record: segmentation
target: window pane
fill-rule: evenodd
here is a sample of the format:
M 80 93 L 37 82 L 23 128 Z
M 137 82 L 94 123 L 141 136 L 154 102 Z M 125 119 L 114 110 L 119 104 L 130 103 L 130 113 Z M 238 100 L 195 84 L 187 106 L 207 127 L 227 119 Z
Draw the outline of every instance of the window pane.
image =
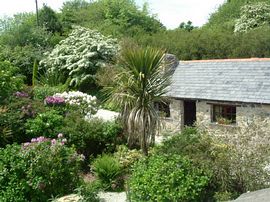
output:
M 213 105 L 213 115 L 212 120 L 215 122 L 219 122 L 217 121 L 222 120 L 222 122 L 231 123 L 236 123 L 236 108 L 235 106 L 225 105 Z
M 156 109 L 161 117 L 170 117 L 170 110 L 169 103 L 157 102 L 154 104 Z

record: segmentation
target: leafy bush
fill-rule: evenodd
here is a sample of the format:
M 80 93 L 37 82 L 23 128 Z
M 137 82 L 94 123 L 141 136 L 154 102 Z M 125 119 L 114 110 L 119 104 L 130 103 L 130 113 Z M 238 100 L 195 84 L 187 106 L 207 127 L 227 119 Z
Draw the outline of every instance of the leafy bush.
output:
M 54 110 L 51 110 L 40 114 L 38 114 L 36 118 L 27 120 L 26 125 L 25 123 L 26 132 L 30 137 L 34 137 L 38 135 L 42 134 L 46 137 L 56 137 L 57 133 L 60 132 L 60 128 L 61 128 L 64 122 L 64 117 L 60 115 L 59 114 L 58 112 Z
M 29 137 L 26 133 L 25 124 L 26 123 L 28 119 L 35 118 L 36 114 L 41 113 L 46 111 L 44 104 L 39 101 L 33 100 L 27 97 L 11 97 L 10 100 L 9 105 L 1 107 L 0 112 L 0 147 L 6 146 L 5 145 L 5 144 L 14 142 L 21 143 L 29 140 L 33 136 Z M 7 137 L 7 131 L 9 135 Z
M 129 180 L 129 197 L 131 201 L 198 201 L 202 200 L 204 196 L 204 192 L 209 184 L 210 178 L 203 170 L 193 166 L 189 159 L 177 155 L 159 155 L 154 155 L 144 159 L 135 164 L 132 174 Z
M 71 113 L 67 115 L 61 132 L 66 135 L 69 144 L 74 145 L 78 152 L 84 154 L 87 160 L 90 155 L 101 154 L 105 150 L 109 150 L 113 151 L 115 147 L 116 143 L 121 142 L 121 137 L 118 135 L 121 135 L 122 129 L 120 124 L 116 122 L 105 122 L 101 120 L 97 119 L 93 119 L 89 121 L 85 121 L 84 119 L 79 116 L 81 115 L 77 113 Z
M 2 62 L 0 62 L 0 103 L 2 102 L 9 96 L 16 91 L 21 89 L 23 85 L 23 77 L 19 75 L 18 74 L 19 69 L 10 63 L 6 61 Z
M 127 172 L 131 167 L 131 166 L 141 158 L 143 157 L 143 155 L 141 151 L 135 149 L 129 150 L 127 146 L 123 145 L 119 145 L 117 148 L 117 152 L 114 153 L 115 158 L 118 160 L 122 168 L 127 169 Z
M 157 149 L 158 153 L 174 154 L 186 156 L 192 160 L 195 165 L 208 170 L 212 173 L 211 184 L 208 193 L 212 192 L 209 197 L 213 197 L 217 199 L 224 199 L 228 200 L 236 197 L 240 194 L 249 191 L 257 190 L 268 187 L 269 180 L 269 150 L 270 142 L 268 137 L 270 125 L 270 119 L 259 119 L 255 117 L 253 119 L 249 118 L 249 121 L 238 120 L 238 127 L 234 128 L 219 128 L 212 129 L 207 127 L 202 123 L 198 123 L 198 129 L 194 128 L 195 129 L 188 128 L 181 133 L 174 136 Z
M 170 138 L 163 142 L 163 145 L 158 148 L 158 153 L 163 154 L 176 154 L 184 156 L 186 156 L 191 159 L 192 159 L 194 163 L 201 165 L 204 163 L 208 166 L 208 161 L 209 157 L 211 154 L 211 141 L 210 137 L 207 136 L 200 133 L 197 129 L 198 128 L 186 127 L 181 133 L 174 135 Z
M 206 198 L 213 198 L 216 192 L 221 192 L 216 194 L 217 197 L 224 192 L 236 192 L 232 189 L 233 179 L 227 174 L 228 163 L 227 159 L 229 158 L 228 149 L 225 145 L 214 141 L 213 138 L 208 135 L 200 130 L 196 128 L 192 128 L 186 127 L 181 133 L 177 134 L 170 138 L 165 141 L 162 145 L 157 148 L 156 152 L 161 155 L 165 154 L 169 155 L 172 154 L 184 156 L 192 160 L 194 166 L 202 168 L 210 173 L 212 173 L 211 178 L 211 185 L 208 190 Z
M 11 201 L 46 201 L 52 197 L 55 196 L 67 194 L 73 191 L 77 186 L 79 182 L 79 171 L 81 159 L 74 150 L 63 145 L 58 141 L 54 140 L 50 141 L 40 137 L 33 142 L 24 144 L 24 146 L 20 146 L 15 144 L 9 145 L 4 149 L 0 149 L 0 201 L 6 202 Z
M 48 96 L 52 96 L 56 93 L 62 92 L 66 90 L 65 86 L 57 86 L 53 87 L 45 85 L 43 86 L 35 86 L 33 89 L 34 98 L 36 99 L 43 100 Z
M 98 189 L 98 185 L 97 187 L 96 183 L 92 182 L 93 183 L 84 183 L 76 190 L 78 195 L 82 197 L 79 201 L 80 202 L 98 202 L 100 201 L 97 195 Z
M 121 174 L 121 166 L 117 159 L 111 155 L 105 154 L 102 155 L 97 157 L 93 162 L 91 166 L 94 172 L 101 181 L 105 189 L 111 189 L 109 188 L 115 189 L 117 185 L 116 181 L 117 177 Z

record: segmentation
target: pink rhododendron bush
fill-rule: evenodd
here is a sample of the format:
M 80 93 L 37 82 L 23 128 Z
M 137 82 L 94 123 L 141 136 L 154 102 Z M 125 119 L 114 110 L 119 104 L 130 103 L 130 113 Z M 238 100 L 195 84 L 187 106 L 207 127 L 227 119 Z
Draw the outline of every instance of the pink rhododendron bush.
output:
M 0 201 L 46 201 L 53 197 L 66 195 L 73 192 L 80 182 L 79 174 L 81 161 L 83 160 L 83 156 L 77 154 L 75 149 L 65 146 L 66 140 L 61 133 L 56 139 L 51 139 L 43 137 L 34 138 L 29 142 L 19 145 L 17 144 L 9 145 L 5 148 L 0 148 Z

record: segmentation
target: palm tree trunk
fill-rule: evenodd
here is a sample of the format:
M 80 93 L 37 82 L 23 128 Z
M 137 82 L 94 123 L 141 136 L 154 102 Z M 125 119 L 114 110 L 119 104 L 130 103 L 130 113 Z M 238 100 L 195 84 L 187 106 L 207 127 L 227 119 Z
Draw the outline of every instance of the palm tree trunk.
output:
M 148 156 L 148 151 L 147 136 L 147 121 L 145 117 L 142 119 L 144 119 L 143 122 L 144 125 L 142 134 L 141 134 L 142 136 L 141 141 L 141 145 L 142 151 L 145 156 Z

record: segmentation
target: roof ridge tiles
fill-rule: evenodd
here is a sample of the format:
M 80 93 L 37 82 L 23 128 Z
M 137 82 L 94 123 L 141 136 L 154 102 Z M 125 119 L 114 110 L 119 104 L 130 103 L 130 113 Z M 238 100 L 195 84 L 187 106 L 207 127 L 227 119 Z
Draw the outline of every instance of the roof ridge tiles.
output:
M 215 59 L 199 60 L 181 60 L 180 63 L 184 63 L 199 62 L 239 62 L 237 61 L 242 62 L 248 61 L 246 62 L 252 61 L 250 62 L 263 61 L 270 61 L 270 58 L 237 58 L 233 59 Z

